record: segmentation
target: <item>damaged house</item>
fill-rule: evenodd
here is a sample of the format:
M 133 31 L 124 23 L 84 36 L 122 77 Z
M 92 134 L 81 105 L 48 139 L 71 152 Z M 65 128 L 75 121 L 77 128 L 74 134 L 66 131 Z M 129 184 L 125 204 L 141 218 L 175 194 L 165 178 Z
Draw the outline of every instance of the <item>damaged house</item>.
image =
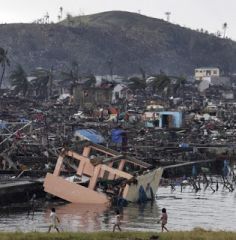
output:
M 77 105 L 77 103 L 79 104 L 81 108 L 91 108 L 92 106 L 110 104 L 112 101 L 113 84 L 109 83 L 105 84 L 103 84 L 100 86 L 89 85 L 84 82 L 85 83 L 80 83 L 75 86 L 74 89 L 74 100 Z

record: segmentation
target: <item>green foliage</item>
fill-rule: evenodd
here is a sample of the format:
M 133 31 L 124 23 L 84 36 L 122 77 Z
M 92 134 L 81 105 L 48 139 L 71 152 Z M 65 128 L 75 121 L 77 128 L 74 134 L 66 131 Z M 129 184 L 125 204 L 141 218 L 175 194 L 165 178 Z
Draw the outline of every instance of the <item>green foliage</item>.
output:
M 146 82 L 145 79 L 141 79 L 137 77 L 131 77 L 129 80 L 130 84 L 129 86 L 132 91 L 141 90 L 145 90 L 146 86 Z
M 153 89 L 153 91 L 163 95 L 166 95 L 167 94 L 167 90 L 170 88 L 171 80 L 168 76 L 161 72 L 160 74 L 154 76 L 154 79 L 150 82 L 149 87 L 150 85 Z
M 154 92 L 156 92 L 161 95 L 165 96 L 169 96 L 172 95 L 178 91 L 183 85 L 186 81 L 186 80 L 184 77 L 180 76 L 181 77 L 175 76 L 167 76 L 164 72 L 160 72 L 160 74 L 156 75 L 154 75 L 152 81 L 147 85 L 152 88 Z
M 104 232 L 82 233 L 48 233 L 50 234 L 44 233 L 0 233 L 0 239 L 3 240 L 148 240 L 152 236 L 156 236 L 156 235 L 160 236 L 160 240 L 236 240 L 236 233 L 222 231 L 218 232 L 207 231 L 202 229 L 197 229 L 189 232 L 173 232 L 163 233 L 141 232 L 118 232 L 114 233 L 110 232 Z

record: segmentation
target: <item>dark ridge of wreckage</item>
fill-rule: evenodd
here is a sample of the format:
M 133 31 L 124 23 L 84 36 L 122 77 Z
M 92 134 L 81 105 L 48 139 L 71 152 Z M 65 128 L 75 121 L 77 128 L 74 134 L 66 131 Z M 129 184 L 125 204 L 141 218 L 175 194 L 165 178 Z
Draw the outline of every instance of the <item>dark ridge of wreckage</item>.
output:
M 180 164 L 179 166 L 191 165 L 195 163 L 207 163 L 209 159 L 230 160 L 235 160 L 234 148 L 235 134 L 228 138 L 227 129 L 224 121 L 207 123 L 200 120 L 195 120 L 188 117 L 186 120 L 187 124 L 182 128 L 174 129 L 176 128 L 145 128 L 143 122 L 131 123 L 123 123 L 100 121 L 95 114 L 87 115 L 87 118 L 77 120 L 72 117 L 78 110 L 77 105 L 58 104 L 54 101 L 42 102 L 26 99 L 14 97 L 1 98 L 0 105 L 0 146 L 1 176 L 2 186 L 4 181 L 14 181 L 11 176 L 18 177 L 15 186 L 19 185 L 20 179 L 26 178 L 30 181 L 35 181 L 45 176 L 45 172 L 52 172 L 55 166 L 57 158 L 60 153 L 62 148 L 69 146 L 70 149 L 81 154 L 83 147 L 87 144 L 86 141 L 77 140 L 74 135 L 75 129 L 85 129 L 90 128 L 95 129 L 105 137 L 107 147 L 96 144 L 92 145 L 95 151 L 97 149 L 110 153 L 109 157 L 104 157 L 97 156 L 91 161 L 95 166 L 101 163 L 108 164 L 112 162 L 118 161 L 124 158 L 139 165 L 143 165 L 145 168 L 152 169 L 161 166 L 167 169 L 167 165 Z M 110 139 L 111 130 L 120 126 L 121 124 L 128 137 L 127 145 L 123 146 L 112 143 Z M 220 141 L 214 141 L 210 131 L 213 128 L 220 132 Z M 224 180 L 225 187 L 232 188 L 226 179 Z M 74 171 L 72 164 L 68 164 L 66 171 L 70 169 Z M 202 133 L 204 129 L 210 129 L 207 134 Z M 186 146 L 180 144 L 188 142 Z M 29 194 L 33 194 L 33 192 L 25 191 Z M 172 172 L 173 176 L 178 174 Z

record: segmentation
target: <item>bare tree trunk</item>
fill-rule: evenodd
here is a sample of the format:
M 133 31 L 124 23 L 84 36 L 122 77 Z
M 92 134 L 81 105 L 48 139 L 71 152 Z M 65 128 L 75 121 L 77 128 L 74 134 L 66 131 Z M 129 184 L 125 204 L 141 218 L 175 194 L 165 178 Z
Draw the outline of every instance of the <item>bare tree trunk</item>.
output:
M 5 65 L 4 63 L 2 73 L 0 81 L 0 90 L 2 87 L 3 79 L 5 72 Z
M 49 97 L 53 96 L 52 95 L 53 80 L 53 74 L 52 76 L 53 71 L 53 67 L 52 66 L 50 70 L 49 81 Z

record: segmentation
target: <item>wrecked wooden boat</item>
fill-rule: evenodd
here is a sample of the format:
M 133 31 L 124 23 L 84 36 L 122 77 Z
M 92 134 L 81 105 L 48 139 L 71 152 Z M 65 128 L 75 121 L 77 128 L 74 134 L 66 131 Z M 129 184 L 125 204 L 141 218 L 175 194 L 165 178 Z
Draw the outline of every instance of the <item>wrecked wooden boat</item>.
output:
M 105 204 L 112 202 L 113 198 L 117 198 L 124 199 L 131 202 L 135 202 L 139 200 L 140 196 L 147 198 L 152 198 L 156 192 L 164 169 L 160 168 L 150 171 L 149 169 L 151 165 L 131 157 L 125 156 L 118 152 L 96 144 L 90 143 L 85 145 L 81 154 L 78 153 L 72 150 L 63 149 L 59 156 L 53 173 L 47 173 L 44 183 L 44 189 L 46 192 L 73 203 Z M 65 174 L 66 165 L 73 169 L 73 174 Z

